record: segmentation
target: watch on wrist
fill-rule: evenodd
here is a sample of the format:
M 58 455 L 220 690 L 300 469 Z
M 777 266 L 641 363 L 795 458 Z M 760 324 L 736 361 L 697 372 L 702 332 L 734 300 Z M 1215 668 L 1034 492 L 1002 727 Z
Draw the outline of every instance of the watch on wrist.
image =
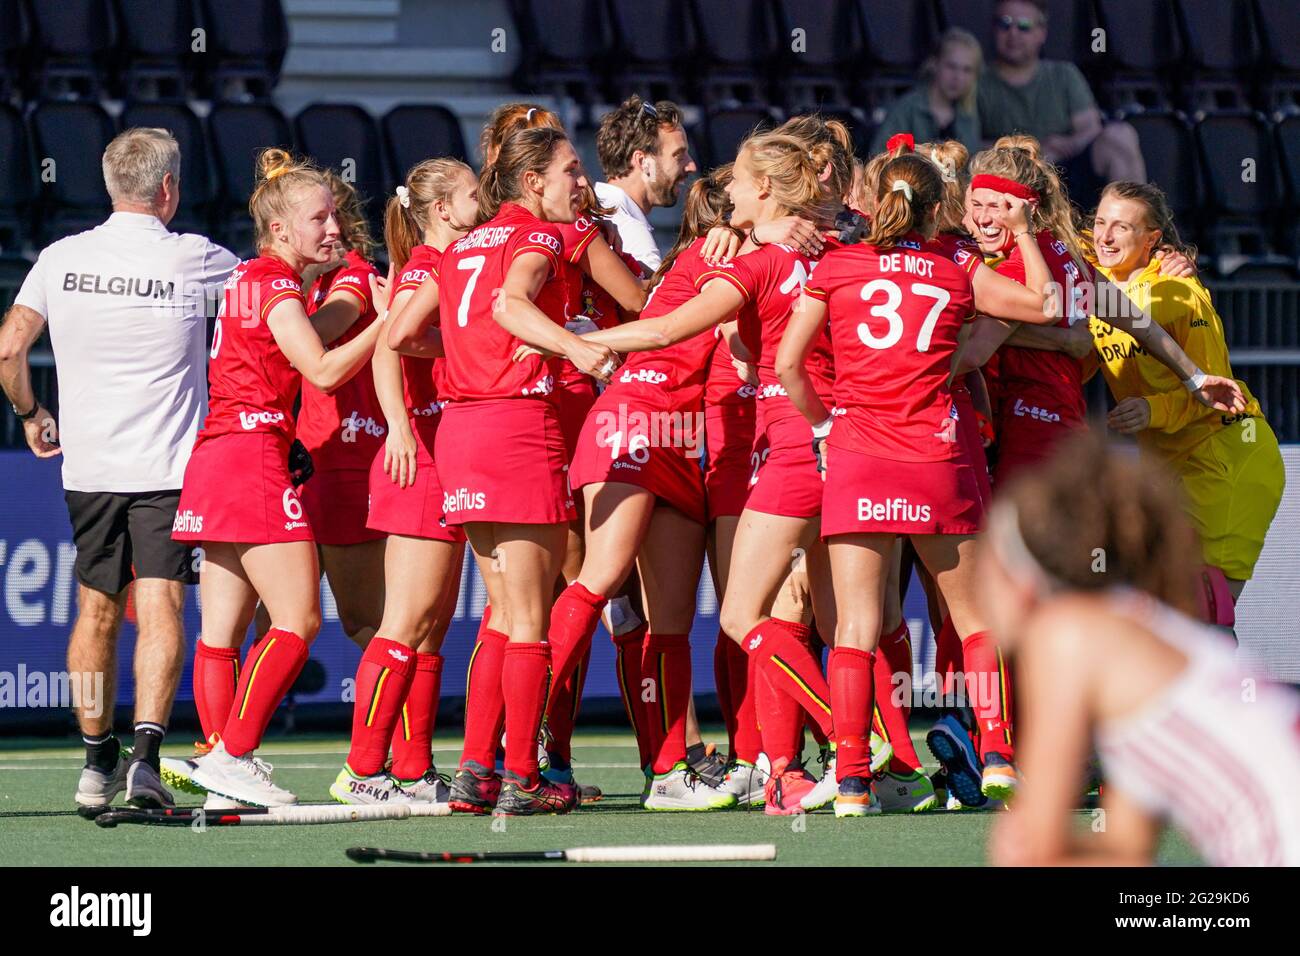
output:
M 16 405 L 10 405 L 15 415 L 20 421 L 25 422 L 29 421 L 35 418 L 41 406 L 38 400 L 33 403 L 32 408 L 26 413 L 20 412 Z

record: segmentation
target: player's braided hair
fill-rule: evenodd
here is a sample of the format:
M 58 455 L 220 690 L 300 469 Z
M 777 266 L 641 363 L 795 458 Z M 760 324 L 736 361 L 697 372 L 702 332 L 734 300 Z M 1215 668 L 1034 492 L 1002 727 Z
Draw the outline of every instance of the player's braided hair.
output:
M 869 233 L 862 241 L 881 248 L 891 248 L 909 232 L 916 231 L 926 234 L 934 223 L 935 208 L 943 199 L 943 185 L 938 167 L 932 162 L 914 153 L 908 153 L 891 160 L 882 166 L 877 187 L 875 208 Z
M 969 155 L 966 145 L 956 140 L 948 140 L 932 143 L 924 143 L 916 146 L 916 153 L 923 158 L 930 159 L 940 170 L 943 186 L 943 197 L 937 219 L 939 232 L 964 234 L 965 195 L 968 178 L 966 171 Z
M 422 160 L 407 173 L 404 184 L 409 205 L 404 206 L 400 197 L 395 195 L 389 198 L 385 212 L 384 235 L 389 257 L 395 271 L 399 273 L 408 260 L 414 247 L 424 242 L 424 234 L 430 223 L 430 212 L 433 203 L 439 200 L 448 202 L 462 173 L 473 171 L 463 162 L 452 157 Z
M 822 174 L 823 178 L 835 177 L 837 181 L 845 184 L 842 196 L 846 201 L 850 199 L 854 174 L 855 150 L 851 132 L 841 120 L 824 117 L 819 112 L 793 116 L 776 128 L 773 132 L 794 136 L 810 146 L 817 144 L 827 144 L 832 148 L 829 166 Z
M 335 216 L 340 228 L 340 241 L 349 249 L 356 252 L 368 261 L 371 257 L 374 245 L 362 198 L 354 186 L 344 180 L 332 170 L 326 170 L 323 175 L 335 201 Z
M 732 164 L 727 163 L 696 179 L 687 193 L 677 239 L 648 284 L 648 289 L 653 289 L 669 270 L 678 255 L 696 239 L 706 236 L 712 228 L 725 224 L 725 216 L 731 204 L 725 189 L 731 180 Z
M 503 203 L 521 198 L 523 188 L 522 179 L 525 172 L 543 173 L 549 165 L 557 147 L 569 140 L 564 132 L 547 126 L 519 131 L 503 143 L 496 162 L 485 167 L 480 177 L 479 194 L 479 224 L 496 215 Z
M 1093 591 L 1125 584 L 1145 592 L 1192 616 L 1198 613 L 1195 589 L 1202 554 L 1193 529 L 1185 515 L 1180 488 L 1171 474 L 1158 462 L 1108 440 L 1100 430 L 1090 428 L 1069 439 L 1041 467 L 1027 470 L 1001 493 L 1015 509 L 1019 533 L 1031 556 L 1047 574 L 1070 590 Z
M 637 150 L 656 157 L 659 153 L 659 134 L 662 129 L 671 130 L 682 125 L 681 111 L 674 102 L 663 100 L 652 104 L 633 94 L 602 119 L 596 138 L 598 158 L 607 179 L 615 179 L 625 176 L 632 171 L 632 157 Z
M 1155 184 L 1124 181 L 1110 182 L 1103 190 L 1102 198 L 1109 196 L 1119 199 L 1136 201 L 1142 204 L 1146 211 L 1146 227 L 1162 233 L 1156 247 L 1171 249 L 1182 253 L 1194 261 L 1197 255 L 1197 246 L 1185 242 L 1180 236 L 1164 192 Z
M 295 202 L 297 194 L 302 188 L 329 186 L 319 169 L 309 161 L 296 159 L 286 150 L 273 147 L 260 151 L 256 161 L 256 185 L 249 199 L 249 211 L 255 227 L 255 245 L 260 252 L 272 246 L 271 221 L 288 217 Z

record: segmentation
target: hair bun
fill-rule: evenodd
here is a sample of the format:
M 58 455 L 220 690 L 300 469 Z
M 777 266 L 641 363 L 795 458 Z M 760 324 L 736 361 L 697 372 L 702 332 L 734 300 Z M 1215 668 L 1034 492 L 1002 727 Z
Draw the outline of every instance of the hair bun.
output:
M 270 181 L 281 175 L 290 171 L 294 165 L 293 156 L 287 151 L 274 146 L 263 150 L 258 156 L 258 172 L 263 180 Z

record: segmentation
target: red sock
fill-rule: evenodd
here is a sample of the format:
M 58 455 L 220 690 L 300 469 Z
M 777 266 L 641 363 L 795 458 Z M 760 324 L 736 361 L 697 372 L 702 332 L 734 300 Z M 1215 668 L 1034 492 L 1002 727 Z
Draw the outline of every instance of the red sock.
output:
M 979 729 L 979 747 L 981 760 L 990 752 L 997 752 L 1009 760 L 1013 757 L 1010 676 L 998 647 L 987 630 L 970 635 L 962 641 L 967 689 Z
M 639 751 L 639 767 L 646 767 L 650 762 L 649 731 L 641 698 L 643 677 L 642 666 L 646 628 L 644 624 L 631 631 L 612 638 L 616 648 L 616 670 L 620 692 L 629 721 L 634 731 Z
M 257 748 L 274 712 L 299 674 L 309 655 L 308 644 L 296 634 L 273 626 L 250 651 L 241 674 L 230 712 L 221 733 L 227 752 L 233 756 L 241 756 Z
M 576 580 L 566 588 L 556 600 L 551 610 L 547 639 L 550 644 L 553 663 L 552 680 L 557 687 L 563 684 L 586 655 L 607 598 L 592 592 Z
M 368 642 L 356 672 L 355 696 L 351 744 L 346 766 L 357 776 L 371 776 L 382 769 L 394 728 L 410 689 L 415 665 L 415 651 L 409 647 L 376 635 Z
M 562 685 L 553 689 L 546 710 L 546 723 L 550 739 L 549 750 L 553 757 L 557 757 L 565 767 L 571 763 L 572 738 L 581 701 L 582 693 L 589 670 L 591 646 L 589 641 L 585 654 L 572 674 Z
M 849 777 L 871 777 L 870 732 L 874 707 L 873 671 L 875 655 L 856 648 L 836 647 L 830 653 L 829 678 L 832 704 L 835 714 L 836 764 L 837 781 Z
M 757 714 L 756 701 L 757 696 L 753 660 L 743 651 L 738 643 L 725 636 L 720 636 L 720 644 L 724 644 L 727 661 L 735 734 L 730 756 L 752 764 L 763 749 Z
M 908 774 L 920 769 L 921 764 L 911 739 L 908 725 L 912 698 L 912 658 L 909 632 L 905 620 L 893 631 L 882 636 L 875 657 L 875 712 L 877 731 L 893 748 L 893 756 L 888 770 L 895 773 Z
M 767 674 L 774 688 L 791 696 L 819 726 L 823 735 L 829 739 L 832 732 L 829 687 L 817 661 L 806 643 L 808 631 L 806 626 L 772 618 L 754 627 L 743 640 L 743 648 L 758 659 L 760 669 Z
M 400 780 L 412 781 L 421 778 L 432 767 L 431 742 L 440 695 L 440 687 L 444 658 L 436 653 L 416 653 L 414 673 L 392 737 L 391 746 L 393 757 L 391 772 Z
M 483 625 L 470 659 L 466 683 L 466 711 L 464 744 L 461 761 L 462 766 L 471 761 L 490 771 L 495 765 L 495 755 L 503 730 L 505 705 L 502 690 L 502 672 L 507 635 Z
M 714 649 L 713 662 L 715 688 L 727 735 L 727 754 L 734 757 L 736 726 L 735 701 L 732 695 L 730 665 L 730 653 L 727 645 L 735 646 L 735 642 L 730 639 L 723 630 L 719 629 Z
M 788 763 L 795 762 L 802 746 L 804 718 L 804 711 L 791 696 L 776 689 L 755 658 L 750 658 L 750 679 L 755 706 L 755 719 L 760 731 L 761 751 L 766 753 L 773 766 L 782 760 Z
M 209 646 L 200 638 L 196 644 L 192 680 L 194 697 L 204 739 L 211 742 L 214 734 L 219 735 L 230 712 L 240 675 L 239 647 L 223 648 Z
M 940 689 L 945 707 L 955 707 L 955 675 L 963 669 L 964 652 L 950 616 L 944 619 L 940 628 L 935 635 L 935 671 L 940 682 Z
M 642 666 L 643 674 L 653 681 L 655 692 L 645 704 L 652 770 L 656 774 L 668 773 L 678 762 L 686 760 L 685 725 L 691 691 L 691 666 L 689 636 L 682 634 L 652 634 L 645 641 Z
M 548 692 L 552 661 L 550 644 L 546 642 L 530 643 L 512 642 L 505 645 L 501 675 L 501 688 L 505 701 L 506 769 L 532 786 L 538 774 L 537 741 L 543 710 Z

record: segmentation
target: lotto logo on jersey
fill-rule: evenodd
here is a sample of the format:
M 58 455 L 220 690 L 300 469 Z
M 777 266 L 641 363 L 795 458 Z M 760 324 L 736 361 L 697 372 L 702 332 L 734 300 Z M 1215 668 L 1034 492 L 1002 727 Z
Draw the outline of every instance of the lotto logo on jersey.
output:
M 358 434 L 363 433 L 372 437 L 382 437 L 386 432 L 386 428 L 378 423 L 370 416 L 362 417 L 359 412 L 353 411 L 341 424 L 341 440 L 350 443 L 355 442 Z
M 742 385 L 737 389 L 736 394 L 740 397 L 748 399 L 749 398 L 755 398 L 759 390 L 754 386 L 747 383 Z
M 1023 400 L 1018 398 L 1013 408 L 1014 414 L 1021 417 L 1029 417 L 1047 423 L 1059 423 L 1061 419 L 1060 415 L 1035 405 L 1026 405 Z
M 760 400 L 765 400 L 787 395 L 786 389 L 778 384 L 769 384 L 761 386 L 761 389 L 756 390 L 756 397 Z
M 931 507 L 927 504 L 913 505 L 907 498 L 895 498 L 875 503 L 870 498 L 859 498 L 857 502 L 858 521 L 928 522 L 931 518 Z
M 443 510 L 444 514 L 484 509 L 486 502 L 485 492 L 471 492 L 466 488 L 461 488 L 450 492 L 444 492 Z
M 411 410 L 411 415 L 418 417 L 430 417 L 439 414 L 443 408 L 445 403 L 434 400 L 424 407 Z
M 625 370 L 618 379 L 621 383 L 639 382 L 655 385 L 663 385 L 670 379 L 667 374 L 650 369 Z
M 548 395 L 552 393 L 554 389 L 554 377 L 549 374 L 538 380 L 533 386 L 522 390 L 522 395 Z
M 283 413 L 275 412 L 245 412 L 241 411 L 239 415 L 242 427 L 246 430 L 252 430 L 261 425 L 275 424 L 284 421 L 285 417 Z
M 340 284 L 354 285 L 359 287 L 361 284 L 361 277 L 354 274 L 349 274 L 338 277 L 336 281 Z
M 271 282 L 271 289 L 274 291 L 291 290 L 300 292 L 301 288 L 298 283 L 290 279 L 284 278 L 276 279 Z
M 184 533 L 201 533 L 203 529 L 203 515 L 194 513 L 190 508 L 183 511 L 178 511 L 174 519 L 172 531 Z
M 561 245 L 558 239 L 552 235 L 539 231 L 531 233 L 527 238 L 528 242 L 542 245 L 550 249 L 558 256 L 561 252 Z

